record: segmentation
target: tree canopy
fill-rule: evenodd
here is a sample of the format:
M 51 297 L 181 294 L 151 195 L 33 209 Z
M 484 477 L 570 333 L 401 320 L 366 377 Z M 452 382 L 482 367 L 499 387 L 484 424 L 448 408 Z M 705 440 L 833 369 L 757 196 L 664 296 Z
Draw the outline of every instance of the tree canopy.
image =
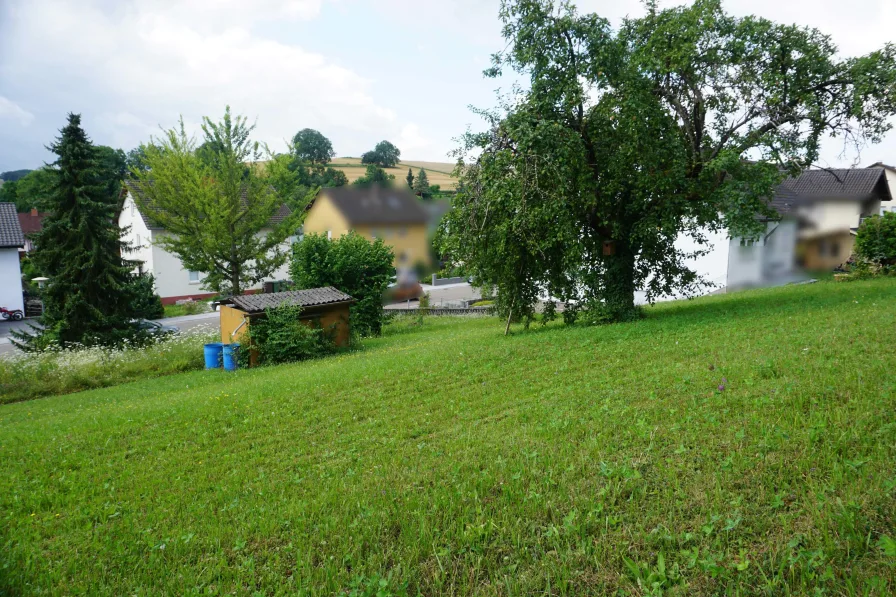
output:
M 19 170 L 11 171 L 7 171 L 0 174 L 0 179 L 1 179 L 7 182 L 13 182 L 18 180 L 22 178 L 33 170 L 27 169 L 21 169 Z
M 364 153 L 361 158 L 362 164 L 371 164 L 376 165 L 382 168 L 387 168 L 396 166 L 400 160 L 400 150 L 389 141 L 384 140 L 377 144 L 374 150 Z
M 421 168 L 414 181 L 413 188 L 416 194 L 425 199 L 428 199 L 432 197 L 432 191 L 425 170 Z
M 503 0 L 500 15 L 507 44 L 486 74 L 494 77 L 509 68 L 529 78 L 530 85 L 494 110 L 481 112 L 491 123 L 488 132 L 467 134 L 461 147 L 458 192 L 440 234 L 442 252 L 463 265 L 481 282 L 498 288 L 498 309 L 517 317 L 531 316 L 537 298 L 544 293 L 615 320 L 634 317 L 634 290 L 645 289 L 649 301 L 666 294 L 694 292 L 703 282 L 687 265 L 688 255 L 673 244 L 683 234 L 705 248 L 706 232 L 726 229 L 733 235 L 756 235 L 761 224 L 756 215 L 774 216 L 765 200 L 786 172 L 796 173 L 816 160 L 821 137 L 833 134 L 858 143 L 878 141 L 891 126 L 887 119 L 896 112 L 896 44 L 857 58 L 839 59 L 830 38 L 813 29 L 779 24 L 754 16 L 740 18 L 725 14 L 718 0 L 698 0 L 691 5 L 661 10 L 651 1 L 645 17 L 624 20 L 618 31 L 597 14 L 579 14 L 572 5 L 544 0 Z
M 35 250 L 31 256 L 37 269 L 50 280 L 42 293 L 44 312 L 40 321 L 42 329 L 16 335 L 18 345 L 25 350 L 40 349 L 52 341 L 65 348 L 75 345 L 115 345 L 140 336 L 140 332 L 130 321 L 140 313 L 133 307 L 139 294 L 133 271 L 137 264 L 121 256 L 129 250 L 114 219 L 118 196 L 111 193 L 102 163 L 107 154 L 93 146 L 81 125 L 79 114 L 69 114 L 68 123 L 61 131 L 61 136 L 49 147 L 58 158 L 45 175 L 52 180 L 44 206 L 50 214 L 43 220 L 43 228 L 35 237 Z
M 394 175 L 386 173 L 382 168 L 372 164 L 367 166 L 365 174 L 357 179 L 352 183 L 354 186 L 367 187 L 374 185 L 387 186 L 391 186 L 394 181 Z
M 206 116 L 203 120 L 203 152 L 198 152 L 195 140 L 186 134 L 182 120 L 179 127 L 166 131 L 163 137 L 141 147 L 148 169 L 132 168 L 131 172 L 139 191 L 132 194 L 140 207 L 168 232 L 156 242 L 179 258 L 186 269 L 206 274 L 202 282 L 205 289 L 224 294 L 238 294 L 268 277 L 286 261 L 287 254 L 282 245 L 298 228 L 304 210 L 296 209 L 286 218 L 274 218 L 285 203 L 297 204 L 295 196 L 299 191 L 298 177 L 289 167 L 293 157 L 287 155 L 273 156 L 250 138 L 254 126 L 248 126 L 244 117 L 232 117 L 228 106 L 221 122 L 214 122 Z M 270 158 L 262 164 L 263 156 Z
M 335 155 L 331 141 L 317 130 L 306 128 L 299 131 L 293 138 L 293 150 L 294 154 L 298 160 L 304 163 L 320 165 L 325 165 L 330 162 Z
M 34 208 L 45 210 L 57 179 L 57 176 L 52 167 L 44 167 L 39 169 L 30 171 L 20 179 L 4 183 L 0 189 L 0 201 L 14 203 L 18 212 L 22 213 L 27 212 Z

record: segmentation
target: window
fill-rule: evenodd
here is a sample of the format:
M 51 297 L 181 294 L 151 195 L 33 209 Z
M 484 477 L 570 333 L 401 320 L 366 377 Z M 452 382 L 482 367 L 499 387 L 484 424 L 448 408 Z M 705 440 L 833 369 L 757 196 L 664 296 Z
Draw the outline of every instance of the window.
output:
M 199 272 L 192 271 L 188 271 L 188 278 L 190 283 L 198 283 L 199 281 Z
M 142 247 L 140 234 L 136 235 L 136 247 Z
M 331 230 L 327 230 L 327 239 L 330 240 L 332 239 L 332 232 Z
M 136 208 L 135 203 L 132 201 L 130 204 L 130 214 L 133 218 L 135 216 Z

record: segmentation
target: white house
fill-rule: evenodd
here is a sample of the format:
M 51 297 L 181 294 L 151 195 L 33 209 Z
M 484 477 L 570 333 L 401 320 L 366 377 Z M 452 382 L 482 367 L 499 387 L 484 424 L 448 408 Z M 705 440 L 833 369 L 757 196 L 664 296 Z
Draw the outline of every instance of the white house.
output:
M 872 168 L 882 168 L 885 174 L 890 192 L 891 199 L 881 201 L 880 216 L 887 212 L 896 212 L 896 167 L 879 162 L 869 167 Z
M 208 298 L 214 294 L 202 288 L 201 282 L 204 277 L 202 273 L 189 271 L 184 268 L 179 258 L 158 246 L 158 240 L 169 233 L 154 223 L 137 205 L 133 197 L 136 187 L 129 183 L 125 183 L 125 196 L 118 221 L 120 227 L 127 230 L 123 239 L 138 250 L 128 253 L 127 257 L 142 262 L 141 271 L 152 273 L 155 279 L 156 293 L 161 297 L 163 304 L 173 304 L 180 300 Z M 269 220 L 272 225 L 279 223 L 290 214 L 289 208 L 285 205 Z M 284 280 L 288 278 L 288 264 L 284 264 L 268 281 Z M 282 247 L 288 250 L 292 238 Z M 259 284 L 249 290 L 259 290 L 263 286 Z M 267 234 L 264 230 L 260 234 Z
M 21 277 L 19 250 L 25 246 L 25 239 L 16 212 L 15 203 L 0 203 L 0 306 L 10 310 L 24 310 L 24 306 Z

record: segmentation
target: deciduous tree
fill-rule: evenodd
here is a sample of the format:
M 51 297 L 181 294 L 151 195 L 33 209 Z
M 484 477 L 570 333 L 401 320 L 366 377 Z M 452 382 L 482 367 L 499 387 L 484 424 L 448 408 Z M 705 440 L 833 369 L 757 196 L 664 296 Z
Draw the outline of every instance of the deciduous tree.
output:
M 317 130 L 306 128 L 298 132 L 293 138 L 293 148 L 294 154 L 298 160 L 304 163 L 319 165 L 325 165 L 330 162 L 335 155 L 331 141 Z
M 504 0 L 500 13 L 508 48 L 496 55 L 488 76 L 496 76 L 507 67 L 529 78 L 530 85 L 496 110 L 483 112 L 492 125 L 488 132 L 466 135 L 457 196 L 443 226 L 442 250 L 463 264 L 482 283 L 495 285 L 505 297 L 498 304 L 518 316 L 528 316 L 542 291 L 601 310 L 608 319 L 620 320 L 635 316 L 634 291 L 644 289 L 649 300 L 674 293 L 694 291 L 702 282 L 686 263 L 689 256 L 673 244 L 683 234 L 705 244 L 705 231 L 726 229 L 735 236 L 758 233 L 758 214 L 773 216 L 766 201 L 785 172 L 797 172 L 815 161 L 821 137 L 832 134 L 858 142 L 877 141 L 891 126 L 888 120 L 896 111 L 896 44 L 858 58 L 840 58 L 830 38 L 810 28 L 777 24 L 755 16 L 735 17 L 724 13 L 718 0 L 698 0 L 691 5 L 661 10 L 650 1 L 646 17 L 624 20 L 618 31 L 597 14 L 579 14 L 571 4 L 546 0 Z
M 163 137 L 141 147 L 149 170 L 131 169 L 135 182 L 134 196 L 139 206 L 168 232 L 156 242 L 180 259 L 185 269 L 206 273 L 202 283 L 208 290 L 224 294 L 239 294 L 271 275 L 288 257 L 282 243 L 297 231 L 303 211 L 296 210 L 278 222 L 272 219 L 298 190 L 296 173 L 290 170 L 291 156 L 273 156 L 250 138 L 253 129 L 242 116 L 232 117 L 228 106 L 220 123 L 205 117 L 202 127 L 205 151 L 198 156 L 195 140 L 186 134 L 182 120 L 179 127 L 167 131 Z M 263 156 L 269 159 L 262 165 Z

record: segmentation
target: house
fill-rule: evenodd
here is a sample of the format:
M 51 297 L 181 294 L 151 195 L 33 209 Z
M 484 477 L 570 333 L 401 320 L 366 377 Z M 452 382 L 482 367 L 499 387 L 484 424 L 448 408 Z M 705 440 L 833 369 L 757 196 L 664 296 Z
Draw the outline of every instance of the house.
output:
M 180 300 L 208 298 L 215 295 L 201 288 L 201 283 L 204 277 L 203 273 L 186 270 L 178 257 L 159 246 L 158 241 L 169 233 L 153 221 L 151 210 L 147 213 L 139 207 L 134 199 L 135 193 L 140 193 L 139 185 L 133 181 L 125 181 L 122 191 L 124 197 L 118 219 L 119 227 L 126 231 L 123 238 L 135 250 L 127 254 L 128 258 L 142 262 L 141 270 L 154 275 L 156 292 L 161 298 L 163 304 L 173 304 Z M 288 264 L 284 264 L 269 280 L 264 280 L 251 290 L 260 290 L 265 282 L 281 280 L 288 278 Z M 270 219 L 270 225 L 273 226 L 283 221 L 292 211 L 284 204 Z M 288 249 L 292 239 L 284 244 L 284 249 Z M 262 230 L 261 234 L 266 234 L 266 230 Z
M 29 213 L 21 213 L 17 214 L 22 231 L 25 236 L 25 241 L 24 252 L 28 253 L 34 250 L 34 246 L 32 238 L 34 234 L 39 233 L 42 229 L 42 221 L 49 214 L 45 213 L 39 213 L 37 209 L 32 208 Z
M 778 187 L 770 204 L 780 217 L 766 222 L 765 232 L 756 239 L 732 238 L 729 253 L 728 288 L 762 285 L 798 276 L 796 266 L 811 270 L 830 270 L 844 263 L 851 255 L 856 231 L 864 218 L 881 212 L 882 207 L 893 203 L 884 167 L 853 169 L 824 169 L 808 170 L 796 177 L 786 179 Z
M 878 162 L 869 167 L 872 168 L 882 168 L 885 174 L 890 192 L 891 198 L 889 201 L 881 201 L 880 216 L 887 212 L 896 212 L 896 166 L 887 165 L 881 162 Z
M 220 309 L 220 326 L 222 343 L 229 344 L 242 341 L 249 330 L 254 320 L 265 316 L 266 310 L 288 305 L 301 307 L 300 319 L 305 325 L 317 326 L 331 334 L 336 346 L 343 347 L 348 345 L 350 338 L 349 307 L 356 301 L 350 296 L 332 287 L 325 287 L 292 291 L 231 297 L 222 302 Z M 255 365 L 257 356 L 250 352 L 250 365 Z
M 0 203 L 0 306 L 10 310 L 24 310 L 20 263 L 19 250 L 25 246 L 25 238 L 17 216 L 15 204 L 11 203 Z
M 428 227 L 430 215 L 415 195 L 409 190 L 378 187 L 362 188 L 351 186 L 324 188 L 310 205 L 303 226 L 303 234 L 323 234 L 330 238 L 337 238 L 352 231 L 371 239 L 380 238 L 394 250 L 396 267 L 410 268 L 419 265 L 429 265 L 432 259 L 428 237 Z

